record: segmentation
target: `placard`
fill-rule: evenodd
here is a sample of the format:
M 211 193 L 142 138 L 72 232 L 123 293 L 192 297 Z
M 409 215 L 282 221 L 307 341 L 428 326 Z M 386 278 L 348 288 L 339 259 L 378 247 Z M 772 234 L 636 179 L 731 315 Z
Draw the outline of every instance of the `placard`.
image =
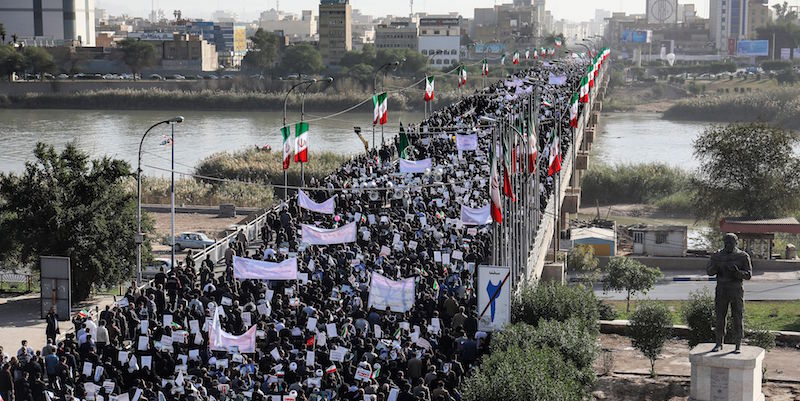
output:
M 144 355 L 142 356 L 141 357 L 141 368 L 145 368 L 146 367 L 152 370 L 152 356 Z
M 335 323 L 330 323 L 326 325 L 327 335 L 328 337 L 333 338 L 338 337 L 337 328 Z
M 189 320 L 190 332 L 193 334 L 199 333 L 199 321 L 197 320 L 191 320 L 190 322 Z
M 310 317 L 307 319 L 306 329 L 312 331 L 316 331 L 317 319 L 318 318 Z
M 340 346 L 335 349 L 330 351 L 330 355 L 329 359 L 334 362 L 338 362 L 343 363 L 346 354 L 349 350 Z
M 145 336 L 140 336 L 138 340 L 137 346 L 137 350 L 140 351 L 147 351 L 148 349 L 148 338 Z
M 167 314 L 163 315 L 163 327 L 165 328 L 170 326 L 173 321 L 173 316 L 170 314 Z

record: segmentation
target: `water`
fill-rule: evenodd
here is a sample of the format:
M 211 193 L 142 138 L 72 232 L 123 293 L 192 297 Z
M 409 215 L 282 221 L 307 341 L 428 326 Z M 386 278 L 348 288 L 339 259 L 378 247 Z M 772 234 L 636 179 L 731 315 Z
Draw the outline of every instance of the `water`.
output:
M 180 115 L 186 117 L 184 123 L 175 126 L 175 152 L 176 170 L 189 172 L 203 158 L 220 151 L 235 151 L 256 146 L 271 145 L 274 151 L 281 151 L 282 138 L 280 132 L 283 112 L 220 112 L 96 111 L 62 110 L 0 110 L 0 171 L 22 172 L 26 161 L 33 159 L 33 152 L 36 142 L 44 142 L 62 149 L 66 143 L 73 141 L 82 149 L 97 157 L 106 155 L 128 161 L 135 170 L 139 143 L 144 132 L 152 123 Z M 310 144 L 311 158 L 315 150 L 332 151 L 350 155 L 364 151 L 363 145 L 353 131 L 353 126 L 361 126 L 365 138 L 372 144 L 372 113 L 350 113 L 320 121 L 312 121 L 322 113 L 306 113 L 306 120 L 310 121 Z M 160 144 L 170 132 L 169 126 L 163 125 L 150 132 L 143 146 L 143 165 L 169 169 L 171 147 Z M 390 123 L 384 126 L 387 142 L 398 133 L 399 121 L 415 123 L 423 119 L 422 113 L 394 112 L 390 111 Z M 144 175 L 163 175 L 167 172 L 143 166 Z M 296 114 L 289 114 L 290 123 L 300 117 Z M 380 126 L 375 137 L 380 143 Z

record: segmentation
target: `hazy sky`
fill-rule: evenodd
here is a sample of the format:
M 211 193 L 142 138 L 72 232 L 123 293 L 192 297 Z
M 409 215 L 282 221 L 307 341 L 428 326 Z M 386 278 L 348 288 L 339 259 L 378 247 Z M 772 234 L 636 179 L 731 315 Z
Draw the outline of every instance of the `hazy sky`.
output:
M 157 9 L 163 9 L 167 15 L 171 16 L 173 10 L 181 10 L 184 17 L 208 19 L 213 11 L 222 9 L 236 12 L 243 20 L 256 20 L 261 11 L 276 7 L 276 0 L 153 0 Z M 646 0 L 548 0 L 546 8 L 552 11 L 557 19 L 566 19 L 574 21 L 587 21 L 593 18 L 595 9 L 603 9 L 611 11 L 625 11 L 629 13 L 644 13 Z M 414 12 L 442 13 L 450 11 L 459 11 L 464 17 L 472 18 L 474 7 L 490 7 L 495 4 L 510 3 L 510 0 L 414 0 Z M 409 0 L 394 1 L 376 0 L 350 0 L 351 5 L 366 14 L 381 16 L 388 14 L 405 15 L 409 13 Z M 113 15 L 124 13 L 135 16 L 146 16 L 150 9 L 150 0 L 95 0 L 96 7 L 106 9 Z M 319 0 L 279 0 L 281 10 L 297 13 L 303 9 L 318 10 Z M 707 17 L 709 0 L 699 0 L 695 2 L 699 15 Z M 679 0 L 681 4 L 694 2 L 689 0 Z M 782 0 L 770 0 L 771 5 Z M 799 1 L 792 0 L 791 5 Z

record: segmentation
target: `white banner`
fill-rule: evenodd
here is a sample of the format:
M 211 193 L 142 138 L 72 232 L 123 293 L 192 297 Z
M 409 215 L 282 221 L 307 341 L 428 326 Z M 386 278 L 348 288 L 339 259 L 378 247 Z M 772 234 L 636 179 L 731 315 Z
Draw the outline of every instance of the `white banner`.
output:
M 509 279 L 510 275 L 510 268 L 498 266 L 478 266 L 478 330 L 485 331 L 497 331 L 510 322 L 510 303 L 511 283 Z
M 389 279 L 373 271 L 371 278 L 368 302 L 368 306 L 383 311 L 386 307 L 390 307 L 392 312 L 404 313 L 411 309 L 414 305 L 415 299 L 415 281 L 414 277 L 396 281 Z
M 237 336 L 226 332 L 221 328 L 219 321 L 219 309 L 222 306 L 218 306 L 214 314 L 214 319 L 211 327 L 209 331 L 209 346 L 212 351 L 228 351 L 234 348 L 240 353 L 255 353 L 256 333 L 257 326 L 253 325 L 250 329 L 241 335 Z
M 302 225 L 302 241 L 310 245 L 326 245 L 348 243 L 356 242 L 357 227 L 355 221 L 337 229 L 324 229 L 309 225 Z
M 424 173 L 426 169 L 432 168 L 432 159 L 429 158 L 427 159 L 416 161 L 411 161 L 400 158 L 399 161 L 399 168 L 401 173 Z
M 457 150 L 462 151 L 474 151 L 478 149 L 478 139 L 477 134 L 459 135 L 458 133 L 456 136 L 456 142 Z
M 461 207 L 461 220 L 464 225 L 483 225 L 491 223 L 492 221 L 490 206 L 488 203 L 485 207 L 477 209 L 473 208 L 463 205 Z
M 333 197 L 321 203 L 318 203 L 313 200 L 303 191 L 299 189 L 298 196 L 298 205 L 302 208 L 313 211 L 318 213 L 334 215 L 335 201 Z
M 297 264 L 297 258 L 293 258 L 287 259 L 279 263 L 275 263 L 245 258 L 234 256 L 233 260 L 234 274 L 234 278 L 241 280 L 246 279 L 269 280 L 296 280 L 298 271 Z

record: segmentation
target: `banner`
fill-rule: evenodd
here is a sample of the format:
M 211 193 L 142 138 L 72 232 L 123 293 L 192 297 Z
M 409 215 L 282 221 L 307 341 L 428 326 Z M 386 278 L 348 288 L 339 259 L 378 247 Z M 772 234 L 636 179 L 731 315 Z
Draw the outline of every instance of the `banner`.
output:
M 558 76 L 551 73 L 549 75 L 548 84 L 551 85 L 559 86 L 561 85 L 565 85 L 567 81 L 567 76 L 565 75 L 558 75 Z
M 478 314 L 478 330 L 485 331 L 496 331 L 501 329 L 510 322 L 510 295 L 511 291 L 510 272 L 510 267 L 492 266 L 478 266 L 478 306 L 477 310 Z
M 356 222 L 353 222 L 337 229 L 325 229 L 303 224 L 302 227 L 302 241 L 310 245 L 329 245 L 336 244 L 351 243 L 356 241 L 356 235 L 357 231 Z
M 323 214 L 329 214 L 333 216 L 335 207 L 335 201 L 333 197 L 321 203 L 318 203 L 313 200 L 301 189 L 298 193 L 298 205 L 302 208 Z
M 233 347 L 240 353 L 255 353 L 256 333 L 257 326 L 253 325 L 251 328 L 241 335 L 237 336 L 226 332 L 221 328 L 219 320 L 221 306 L 217 306 L 217 309 L 214 314 L 214 319 L 212 325 L 209 330 L 209 348 L 213 351 L 230 351 Z
M 384 311 L 388 306 L 392 312 L 404 313 L 410 310 L 414 306 L 415 296 L 415 280 L 413 277 L 397 281 L 385 277 L 376 272 L 372 272 L 371 278 L 368 302 L 368 307 L 375 307 L 377 310 Z
M 461 220 L 464 225 L 483 225 L 491 223 L 492 221 L 490 206 L 488 203 L 486 206 L 478 209 L 468 207 L 464 205 L 461 206 Z
M 736 44 L 736 55 L 741 56 L 748 56 L 752 57 L 759 56 L 768 56 L 769 54 L 770 43 L 769 40 L 739 40 Z
M 416 161 L 411 161 L 400 158 L 399 161 L 399 168 L 401 173 L 424 173 L 426 169 L 432 168 L 432 159 L 429 158 L 427 159 Z
M 462 151 L 474 151 L 478 149 L 478 139 L 477 134 L 472 134 L 464 135 L 456 134 L 456 142 L 457 150 Z
M 296 280 L 298 271 L 296 258 L 287 259 L 279 263 L 268 262 L 234 256 L 233 260 L 234 274 L 234 278 L 239 279 L 276 280 Z

